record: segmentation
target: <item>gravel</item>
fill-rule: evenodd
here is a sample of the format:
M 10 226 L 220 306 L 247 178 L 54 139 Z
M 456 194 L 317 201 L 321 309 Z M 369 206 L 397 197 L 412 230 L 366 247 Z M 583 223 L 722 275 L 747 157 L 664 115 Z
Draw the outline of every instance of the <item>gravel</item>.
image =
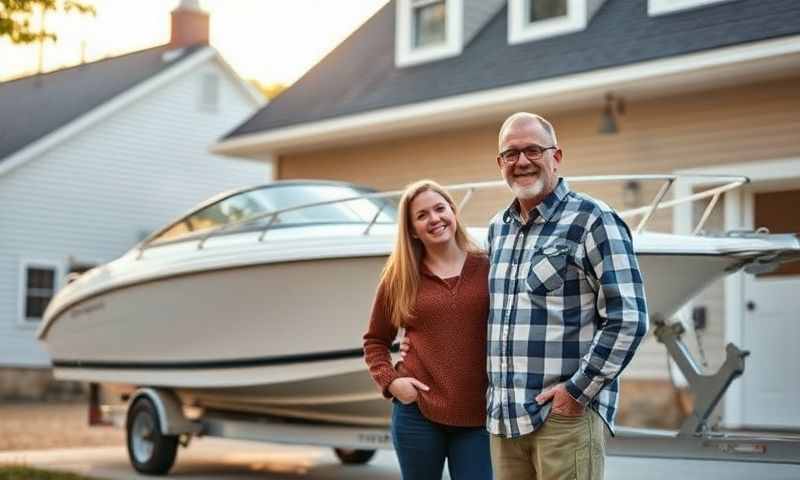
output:
M 125 445 L 124 430 L 111 427 L 89 427 L 87 421 L 87 408 L 86 401 L 78 402 L 16 403 L 0 403 L 0 451 L 15 450 L 31 450 L 59 448 Z

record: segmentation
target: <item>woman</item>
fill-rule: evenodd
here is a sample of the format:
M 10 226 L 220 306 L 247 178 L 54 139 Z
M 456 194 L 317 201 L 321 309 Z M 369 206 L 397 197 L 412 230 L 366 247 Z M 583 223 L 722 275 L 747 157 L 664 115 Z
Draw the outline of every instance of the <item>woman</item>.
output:
M 365 358 L 372 376 L 386 398 L 393 398 L 392 437 L 404 479 L 414 480 L 441 479 L 445 458 L 453 480 L 492 479 L 488 434 L 485 429 L 486 355 L 486 334 L 488 310 L 488 260 L 468 237 L 464 228 L 458 221 L 453 200 L 437 183 L 424 179 L 407 187 L 399 203 L 398 230 L 395 247 L 384 268 L 373 307 L 368 330 L 364 336 Z M 392 365 L 389 348 L 401 327 L 414 347 L 396 367 Z

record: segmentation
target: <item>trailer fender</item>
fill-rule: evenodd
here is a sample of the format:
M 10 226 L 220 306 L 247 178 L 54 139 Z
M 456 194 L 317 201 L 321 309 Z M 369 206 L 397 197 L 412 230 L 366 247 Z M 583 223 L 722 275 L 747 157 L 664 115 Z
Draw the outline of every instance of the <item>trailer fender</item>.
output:
M 128 408 L 130 409 L 139 398 L 145 397 L 152 401 L 157 411 L 160 430 L 163 435 L 200 434 L 203 428 L 199 423 L 193 422 L 185 417 L 183 413 L 181 401 L 175 393 L 168 389 L 148 388 L 140 388 L 129 398 Z

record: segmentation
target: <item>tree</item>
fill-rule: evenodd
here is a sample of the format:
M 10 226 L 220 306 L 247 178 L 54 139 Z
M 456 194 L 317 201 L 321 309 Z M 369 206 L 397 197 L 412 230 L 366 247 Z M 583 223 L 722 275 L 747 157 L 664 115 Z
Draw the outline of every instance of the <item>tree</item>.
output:
M 57 41 L 57 35 L 42 28 L 37 31 L 33 31 L 31 25 L 31 18 L 37 12 L 43 17 L 48 12 L 60 11 L 65 12 L 76 12 L 80 14 L 88 14 L 94 16 L 96 12 L 93 6 L 73 0 L 0 0 L 0 38 L 8 37 L 12 43 L 25 44 L 46 40 Z
M 281 93 L 288 88 L 285 84 L 279 83 L 263 83 L 257 80 L 250 80 L 251 84 L 257 88 L 267 99 L 271 100 L 278 96 Z

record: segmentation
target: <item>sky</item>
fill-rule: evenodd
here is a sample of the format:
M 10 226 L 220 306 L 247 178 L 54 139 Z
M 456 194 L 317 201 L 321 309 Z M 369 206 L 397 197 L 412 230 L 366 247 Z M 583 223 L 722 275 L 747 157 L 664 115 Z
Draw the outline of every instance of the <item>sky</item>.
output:
M 263 84 L 280 83 L 290 85 L 389 0 L 201 0 L 200 4 L 210 15 L 211 43 L 243 78 L 257 80 Z M 96 7 L 97 17 L 74 14 L 49 13 L 45 20 L 46 27 L 58 35 L 58 43 L 46 42 L 43 53 L 43 70 L 48 71 L 81 63 L 81 50 L 87 62 L 167 43 L 170 35 L 170 12 L 179 4 L 179 0 L 81 0 Z M 38 46 L 13 45 L 4 38 L 0 43 L 0 81 L 35 73 L 38 65 Z M 38 25 L 38 18 L 34 18 L 34 25 Z

